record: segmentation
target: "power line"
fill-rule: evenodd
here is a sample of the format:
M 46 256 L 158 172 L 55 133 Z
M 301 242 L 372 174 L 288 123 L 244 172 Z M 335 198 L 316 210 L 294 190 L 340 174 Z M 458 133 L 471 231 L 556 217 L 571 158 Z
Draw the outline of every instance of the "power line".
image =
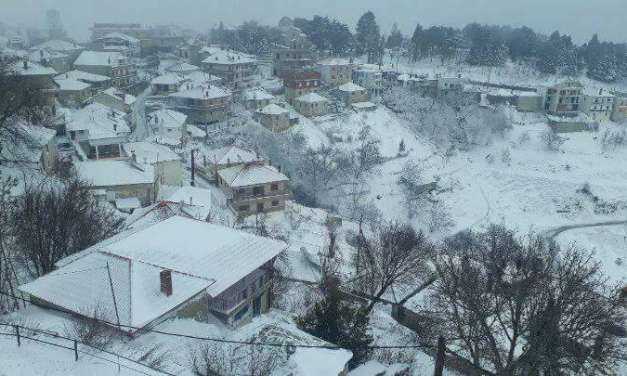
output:
M 221 343 L 252 346 L 260 346 L 280 348 L 285 348 L 289 346 L 295 348 L 316 348 L 336 350 L 344 348 L 336 345 L 293 344 L 274 342 L 254 341 L 254 340 L 247 341 L 235 340 L 225 338 L 207 337 L 197 336 L 170 332 L 153 329 L 149 329 L 114 323 L 104 320 L 81 315 L 89 319 L 114 327 L 130 329 L 136 331 L 170 336 L 182 338 Z M 359 346 L 358 349 L 419 349 L 424 346 L 419 345 L 370 345 L 366 346 Z M 31 304 L 30 300 L 0 291 L 0 294 L 8 296 Z M 66 314 L 69 313 L 65 310 L 48 306 L 45 308 Z
M 122 359 L 142 366 L 156 372 L 170 376 L 176 376 L 175 374 L 156 368 L 120 354 L 94 347 L 81 341 L 56 334 L 52 334 L 41 329 L 26 327 L 27 326 L 5 323 L 0 323 L 0 325 L 12 327 L 17 327 L 37 333 L 42 333 L 49 336 L 79 343 L 82 345 L 110 355 L 118 357 L 118 359 Z M 19 337 L 29 339 L 36 342 L 43 343 L 48 345 L 81 353 L 119 366 L 148 376 L 152 376 L 152 374 L 127 366 L 119 362 L 96 355 L 86 351 L 43 340 L 24 335 L 20 335 Z M 11 333 L 0 333 L 0 335 L 16 337 L 18 335 Z

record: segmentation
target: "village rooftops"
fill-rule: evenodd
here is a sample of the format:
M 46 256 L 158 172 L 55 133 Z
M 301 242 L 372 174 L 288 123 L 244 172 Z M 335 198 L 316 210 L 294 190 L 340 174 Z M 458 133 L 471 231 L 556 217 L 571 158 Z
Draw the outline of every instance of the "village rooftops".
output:
M 85 82 L 90 83 L 96 83 L 105 82 L 111 80 L 111 78 L 106 76 L 90 73 L 78 70 L 74 70 L 59 75 L 54 78 L 57 79 L 63 79 L 76 80 Z
M 100 51 L 83 51 L 74 62 L 74 66 L 104 66 L 115 67 L 128 64 L 128 60 L 125 56 L 118 52 Z
M 254 165 L 247 164 L 243 165 L 239 165 L 224 169 L 218 171 L 218 174 L 223 181 L 230 187 L 242 187 L 267 184 L 274 182 L 289 181 L 288 177 L 280 172 L 274 166 L 260 165 Z
M 308 103 L 317 103 L 326 102 L 329 100 L 328 99 L 314 92 L 312 92 L 296 98 L 296 102 L 297 101 Z
M 127 143 L 122 146 L 128 156 L 132 156 L 134 154 L 138 163 L 145 164 L 152 164 L 160 162 L 181 160 L 180 156 L 166 146 L 165 146 L 143 141 L 139 142 Z
M 223 88 L 216 86 L 211 85 L 209 86 L 197 86 L 190 89 L 178 91 L 178 92 L 170 94 L 169 96 L 174 97 L 186 98 L 197 99 L 213 99 L 229 97 L 231 95 L 229 91 Z
M 112 323 L 141 328 L 202 293 L 215 297 L 248 275 L 276 257 L 288 247 L 283 242 L 250 234 L 229 228 L 179 216 L 175 216 L 154 224 L 126 231 L 65 259 L 60 262 L 63 266 L 52 272 L 20 287 L 21 291 L 57 306 L 92 318 L 95 309 L 101 309 L 102 319 Z M 167 270 L 171 276 L 171 295 L 164 294 L 160 288 L 160 274 Z M 124 331 L 135 332 L 135 328 L 121 327 Z
M 243 99 L 248 101 L 255 100 L 270 100 L 274 99 L 274 96 L 263 89 L 261 88 L 253 88 L 255 89 L 250 89 L 243 92 Z
M 327 58 L 329 59 L 325 59 L 318 62 L 319 65 L 330 66 L 349 66 L 353 64 L 348 59 L 338 58 Z
M 345 92 L 356 92 L 362 91 L 366 90 L 362 87 L 358 85 L 351 82 L 339 86 L 338 90 Z
M 178 74 L 174 73 L 166 73 L 166 74 L 156 77 L 151 80 L 151 84 L 160 85 L 178 85 L 187 80 L 182 76 Z
M 49 60 L 54 59 L 63 59 L 69 57 L 63 53 L 39 49 L 40 50 L 35 50 L 29 53 L 28 57 L 31 62 L 44 63 Z
M 176 73 L 181 74 L 185 74 L 197 71 L 200 71 L 200 67 L 184 62 L 179 62 L 181 63 L 176 63 L 166 68 L 166 72 Z
M 224 165 L 237 163 L 240 164 L 244 164 L 263 161 L 264 160 L 252 152 L 235 146 L 228 146 L 212 150 L 205 155 L 208 161 L 216 165 Z
M 124 117 L 124 113 L 98 103 L 92 103 L 81 109 L 73 112 L 68 120 L 66 127 L 68 131 L 88 131 L 90 140 L 110 138 L 114 138 L 130 134 L 131 131 Z
M 136 44 L 140 43 L 140 40 L 138 39 L 123 33 L 117 32 L 111 32 L 97 39 L 97 40 L 110 39 L 116 39 L 123 40 L 131 44 Z
M 203 50 L 200 52 L 206 52 L 210 54 L 208 57 L 203 60 L 203 63 L 210 64 L 230 65 L 243 64 L 253 64 L 257 63 L 257 60 L 250 56 L 236 51 L 233 51 L 216 48 L 213 48 L 209 50 Z
M 166 128 L 180 128 L 184 126 L 188 116 L 180 112 L 168 109 L 161 109 L 156 111 L 155 111 L 148 114 L 148 121 L 152 126 L 152 124 L 162 126 Z
M 221 82 L 222 80 L 221 78 L 202 71 L 193 71 L 184 75 L 184 79 L 188 81 L 195 86 L 205 85 L 210 84 L 215 84 Z
M 576 114 L 576 116 L 559 116 L 548 114 L 546 116 L 549 122 L 560 123 L 589 123 L 593 121 L 586 113 L 581 112 Z
M 44 50 L 60 52 L 64 52 L 65 53 L 77 51 L 82 49 L 82 47 L 75 43 L 62 40 L 50 40 L 45 42 L 44 42 L 33 47 L 34 50 L 40 50 L 38 49 Z
M 141 164 L 126 160 L 99 160 L 95 161 L 76 162 L 75 167 L 78 175 L 82 180 L 95 187 L 108 187 L 132 185 L 143 184 L 152 184 L 155 180 L 154 168 L 150 165 L 146 164 Z
M 111 87 L 103 91 L 103 93 L 116 98 L 124 102 L 125 104 L 130 105 L 134 104 L 136 100 L 136 97 L 132 95 L 125 93 L 114 87 Z
M 59 87 L 59 90 L 64 91 L 79 91 L 87 89 L 92 86 L 84 82 L 72 79 L 56 78 L 54 80 Z
M 266 115 L 279 115 L 284 114 L 289 112 L 288 110 L 273 103 L 272 103 L 259 110 L 259 113 Z
M 33 62 L 18 62 L 12 65 L 12 69 L 17 75 L 24 76 L 52 76 L 58 74 L 54 69 L 49 67 L 45 67 L 37 63 Z

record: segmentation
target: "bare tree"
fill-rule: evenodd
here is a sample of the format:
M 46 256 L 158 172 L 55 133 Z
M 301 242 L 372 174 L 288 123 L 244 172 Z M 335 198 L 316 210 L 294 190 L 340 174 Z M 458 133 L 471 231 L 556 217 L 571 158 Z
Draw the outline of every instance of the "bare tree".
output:
M 20 125 L 21 123 L 43 125 L 49 124 L 52 111 L 48 99 L 40 82 L 18 74 L 17 69 L 22 62 L 15 59 L 0 59 L 0 141 L 0 149 L 15 145 L 26 145 L 34 148 L 33 141 Z M 0 152 L 0 156 L 6 155 Z
M 437 317 L 437 324 L 431 330 L 431 337 L 423 333 L 421 337 L 429 347 L 435 346 L 435 339 L 439 334 L 448 338 L 448 354 L 477 373 L 485 375 L 519 375 L 608 374 L 623 350 L 612 333 L 622 318 L 617 291 L 608 287 L 599 267 L 586 252 L 573 248 L 561 250 L 553 243 L 532 235 L 524 241 L 518 239 L 513 232 L 494 225 L 484 233 L 463 232 L 447 240 L 444 247 L 435 254 L 434 261 L 439 277 L 432 287 L 426 314 Z
M 0 212 L 0 291 L 7 292 L 13 296 L 17 295 L 18 278 L 14 261 L 14 247 L 12 247 L 12 232 L 10 229 L 10 211 L 5 209 L 10 208 L 10 199 L 11 189 L 16 186 L 17 180 L 11 177 L 3 178 L 0 173 L 0 206 L 3 208 Z M 19 308 L 19 300 L 10 297 L 6 295 L 0 295 L 0 313 L 6 313 Z
M 286 361 L 281 354 L 281 349 L 264 348 L 263 346 L 239 346 L 228 344 L 209 344 L 205 343 L 190 351 L 190 363 L 193 373 L 198 376 L 224 376 L 244 374 L 251 376 L 270 376 L 276 368 Z
M 70 324 L 65 326 L 66 335 L 71 338 L 74 338 L 85 344 L 99 349 L 103 349 L 109 346 L 112 342 L 116 335 L 115 329 L 112 327 L 104 323 L 105 319 L 104 310 L 103 306 L 97 306 L 90 311 L 94 313 L 89 317 L 77 316 Z
M 411 226 L 392 222 L 375 228 L 375 234 L 372 239 L 367 239 L 362 228 L 358 238 L 358 249 L 354 259 L 355 265 L 359 275 L 365 276 L 357 281 L 357 287 L 373 297 L 367 308 L 367 312 L 371 311 L 378 300 L 392 287 L 402 284 L 417 285 L 423 277 L 427 278 L 429 274 L 429 269 L 426 262 L 432 250 L 432 245 L 421 232 L 417 233 Z
M 12 200 L 10 222 L 23 266 L 34 278 L 52 271 L 55 263 L 62 258 L 84 249 L 115 234 L 121 227 L 123 219 L 116 216 L 114 212 L 96 201 L 91 194 L 88 186 L 78 180 L 74 179 L 66 182 L 62 186 L 43 184 L 27 186 L 23 194 Z

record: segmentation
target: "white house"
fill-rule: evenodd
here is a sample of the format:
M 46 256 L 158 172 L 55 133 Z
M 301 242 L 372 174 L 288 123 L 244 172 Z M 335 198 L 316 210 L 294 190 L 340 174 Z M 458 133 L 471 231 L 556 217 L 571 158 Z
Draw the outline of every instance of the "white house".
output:
M 125 117 L 124 113 L 98 103 L 92 103 L 83 108 L 72 113 L 66 124 L 66 130 L 69 134 L 71 140 L 81 147 L 76 151 L 90 159 L 118 158 L 122 155 L 121 150 L 121 145 L 127 142 L 131 132 Z
M 165 146 L 147 142 L 133 142 L 122 145 L 126 155 L 131 157 L 134 161 L 143 165 L 149 164 L 153 167 L 155 178 L 160 185 L 182 186 L 184 177 L 184 169 L 181 157 L 169 148 Z
M 149 113 L 146 118 L 147 125 L 151 127 L 152 131 L 156 136 L 155 141 L 158 143 L 173 146 L 177 146 L 181 144 L 187 136 L 186 131 L 186 127 L 187 115 L 180 112 L 168 109 L 162 109 Z
M 288 247 L 284 242 L 257 236 L 230 228 L 179 216 L 175 216 L 143 228 L 128 230 L 58 262 L 58 269 L 31 282 L 20 286 L 21 291 L 31 296 L 33 301 L 40 305 L 57 307 L 82 316 L 92 317 L 96 309 L 100 310 L 103 319 L 119 329 L 132 335 L 169 317 L 194 312 L 195 319 L 206 320 L 217 318 L 230 327 L 237 327 L 268 310 L 270 303 L 269 289 L 272 282 L 273 261 Z
M 612 115 L 614 108 L 615 96 L 608 91 L 602 88 L 585 87 L 584 90 L 584 100 L 583 111 L 591 117 L 595 121 L 609 121 Z

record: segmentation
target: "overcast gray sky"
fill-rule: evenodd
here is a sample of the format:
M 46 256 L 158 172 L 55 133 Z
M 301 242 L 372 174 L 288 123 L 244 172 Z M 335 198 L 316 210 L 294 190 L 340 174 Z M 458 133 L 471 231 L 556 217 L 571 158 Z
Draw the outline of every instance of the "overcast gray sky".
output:
M 221 20 L 228 24 L 238 24 L 245 20 L 253 19 L 263 23 L 274 24 L 283 16 L 308 16 L 319 14 L 338 18 L 353 27 L 360 15 L 368 9 L 374 12 L 383 30 L 387 32 L 395 21 L 405 33 L 411 32 L 417 22 L 427 26 L 436 25 L 462 26 L 472 21 L 494 24 L 527 25 L 546 34 L 556 29 L 571 35 L 578 42 L 586 41 L 594 32 L 599 33 L 601 39 L 623 42 L 627 41 L 627 0 L 0 0 L 0 21 L 30 25 L 43 24 L 45 10 L 52 7 L 61 11 L 63 21 L 72 36 L 86 38 L 89 25 L 96 21 L 108 22 L 175 23 L 203 30 Z

